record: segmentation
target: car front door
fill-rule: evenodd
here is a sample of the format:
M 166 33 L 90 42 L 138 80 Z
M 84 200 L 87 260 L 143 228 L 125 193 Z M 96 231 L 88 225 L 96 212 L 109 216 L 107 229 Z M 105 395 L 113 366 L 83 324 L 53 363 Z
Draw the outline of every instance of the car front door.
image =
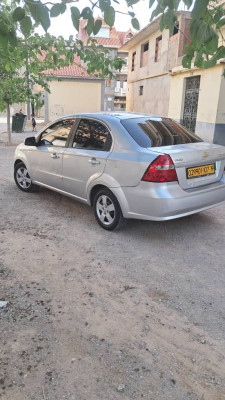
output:
M 96 179 L 103 174 L 107 159 L 111 151 L 112 142 L 112 138 L 108 128 L 106 127 L 104 123 L 94 119 L 86 119 L 84 118 L 80 120 L 69 147 L 65 151 L 63 154 L 63 172 L 64 190 L 69 193 L 72 194 L 81 199 L 86 199 L 88 185 L 92 180 Z
M 51 125 L 41 134 L 36 147 L 29 150 L 27 156 L 29 161 L 32 180 L 47 186 L 59 189 L 63 189 L 62 166 L 62 158 L 66 147 L 69 142 L 69 134 L 75 122 L 75 118 L 65 118 Z

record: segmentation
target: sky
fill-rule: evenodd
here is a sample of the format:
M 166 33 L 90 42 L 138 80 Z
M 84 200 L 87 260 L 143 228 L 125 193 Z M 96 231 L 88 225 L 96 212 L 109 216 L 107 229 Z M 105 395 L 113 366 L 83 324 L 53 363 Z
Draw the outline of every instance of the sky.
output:
M 55 18 L 51 18 L 51 26 L 48 31 L 51 35 L 58 36 L 62 35 L 66 39 L 68 39 L 70 35 L 76 36 L 77 32 L 73 26 L 71 19 L 70 12 L 70 5 L 68 4 L 66 12 L 62 15 Z M 140 29 L 143 29 L 150 21 L 151 14 L 152 10 L 149 9 L 149 0 L 139 0 L 139 2 L 128 10 L 135 12 L 136 16 L 139 21 Z M 118 31 L 127 31 L 131 28 L 135 32 L 131 25 L 131 17 L 117 12 L 115 22 L 115 26 Z M 113 2 L 112 3 L 116 11 L 126 12 L 128 11 L 127 6 L 125 0 L 119 0 L 120 4 Z M 91 4 L 89 0 L 78 0 L 74 3 L 71 3 L 71 6 L 76 6 L 81 10 L 86 7 L 91 7 Z M 94 12 L 94 17 L 102 16 L 100 10 L 96 8 Z M 37 30 L 41 34 L 45 34 L 41 27 Z M 181 2 L 180 9 L 186 9 L 182 1 Z M 51 4 L 60 2 L 57 0 L 52 0 Z
M 70 15 L 69 7 L 68 5 L 68 10 L 62 15 L 58 17 L 51 19 L 51 26 L 48 32 L 56 36 L 62 35 L 67 39 L 71 35 L 76 35 L 77 32 L 73 26 Z M 150 9 L 148 8 L 149 0 L 140 0 L 137 4 L 133 6 L 133 10 L 129 9 L 130 11 L 134 11 L 138 20 L 140 24 L 141 29 L 148 24 L 150 19 L 151 13 Z M 130 16 L 118 13 L 116 13 L 116 17 L 115 24 L 116 29 L 120 31 L 126 31 L 132 28 L 130 20 L 131 20 Z M 71 4 L 71 6 L 76 6 L 81 10 L 85 7 L 90 7 L 90 2 L 87 0 L 79 0 L 75 3 Z M 125 0 L 120 0 L 120 5 L 114 2 L 113 3 L 114 8 L 119 11 L 126 12 L 127 8 Z M 94 13 L 95 17 L 101 16 L 100 10 L 96 9 Z M 55 3 L 59 2 L 54 0 L 53 2 Z M 39 31 L 43 34 L 44 32 Z

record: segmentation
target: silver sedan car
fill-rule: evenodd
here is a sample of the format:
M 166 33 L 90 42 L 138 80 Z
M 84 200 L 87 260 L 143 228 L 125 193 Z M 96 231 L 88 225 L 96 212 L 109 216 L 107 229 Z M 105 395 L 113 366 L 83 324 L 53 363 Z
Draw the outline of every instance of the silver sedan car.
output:
M 122 227 L 126 218 L 131 218 L 161 221 L 186 216 L 216 206 L 225 200 L 225 181 L 224 177 L 225 155 L 225 147 L 205 142 L 176 122 L 168 118 L 156 117 L 144 114 L 122 113 L 92 113 L 65 116 L 49 124 L 34 137 L 26 138 L 25 143 L 18 146 L 15 153 L 14 174 L 16 184 L 22 191 L 31 192 L 38 186 L 49 188 L 78 200 L 93 207 L 96 218 L 101 227 L 107 230 L 117 229 Z

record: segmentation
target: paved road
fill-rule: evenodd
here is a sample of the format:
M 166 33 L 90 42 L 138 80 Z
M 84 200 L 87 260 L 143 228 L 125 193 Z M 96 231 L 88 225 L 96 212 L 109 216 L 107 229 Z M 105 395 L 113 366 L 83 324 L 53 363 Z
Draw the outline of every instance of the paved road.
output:
M 225 205 L 186 218 L 162 223 L 156 222 L 129 221 L 125 230 L 115 233 L 106 232 L 97 226 L 91 208 L 53 192 L 43 189 L 31 194 L 21 193 L 14 183 L 12 175 L 14 147 L 0 147 L 0 273 L 2 277 L 0 300 L 10 301 L 7 310 L 0 312 L 1 346 L 2 365 L 0 377 L 0 395 L 3 400 L 37 400 L 45 398 L 49 400 L 117 400 L 121 399 L 176 400 L 224 400 L 225 396 L 225 249 Z

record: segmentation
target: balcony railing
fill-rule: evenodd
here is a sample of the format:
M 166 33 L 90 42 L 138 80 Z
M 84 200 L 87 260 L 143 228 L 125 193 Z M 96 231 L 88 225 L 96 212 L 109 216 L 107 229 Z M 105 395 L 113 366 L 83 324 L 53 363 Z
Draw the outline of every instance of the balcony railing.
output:
M 123 88 L 115 87 L 115 91 L 114 94 L 118 96 L 126 96 L 127 89 L 125 88 Z
M 127 65 L 123 65 L 121 69 L 120 74 L 128 74 L 128 66 Z

